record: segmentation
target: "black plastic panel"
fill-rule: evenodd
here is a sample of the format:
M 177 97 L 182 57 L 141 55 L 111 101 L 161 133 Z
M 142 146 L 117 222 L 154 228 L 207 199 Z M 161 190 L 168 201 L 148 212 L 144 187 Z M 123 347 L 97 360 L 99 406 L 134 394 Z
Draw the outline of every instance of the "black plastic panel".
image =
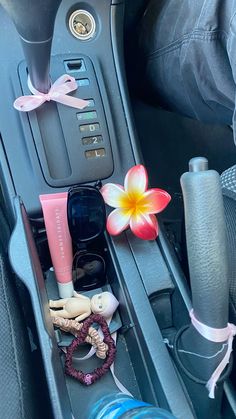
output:
M 82 56 L 86 56 L 92 62 L 102 99 L 109 139 L 111 145 L 114 164 L 109 169 L 102 167 L 103 175 L 97 176 L 97 159 L 88 156 L 89 176 L 83 174 L 79 161 L 77 163 L 80 177 L 75 183 L 89 182 L 89 180 L 101 177 L 112 182 L 123 183 L 124 176 L 128 169 L 135 164 L 133 151 L 131 146 L 129 133 L 117 79 L 111 42 L 111 0 L 91 0 L 75 3 L 71 0 L 63 0 L 56 18 L 52 50 L 52 57 L 66 53 L 70 57 L 77 59 Z M 30 217 L 37 217 L 41 215 L 41 209 L 38 194 L 66 191 L 67 187 L 65 182 L 60 180 L 60 170 L 54 146 L 54 158 L 50 162 L 53 177 L 47 173 L 48 178 L 46 179 L 46 168 L 43 172 L 39 159 L 39 155 L 32 137 L 32 131 L 27 114 L 16 111 L 13 107 L 13 102 L 17 97 L 22 95 L 22 90 L 18 74 L 19 63 L 24 60 L 23 53 L 19 38 L 13 25 L 4 11 L 0 7 L 0 25 L 3 29 L 0 42 L 1 57 L 2 61 L 0 87 L 4 99 L 1 103 L 0 122 L 0 130 L 2 137 L 4 158 L 9 169 L 9 179 L 6 183 L 4 193 L 11 198 L 12 188 L 21 196 L 23 200 Z M 97 26 L 96 36 L 91 40 L 82 42 L 75 38 L 68 30 L 68 15 L 79 7 L 85 9 L 94 15 Z M 69 164 L 64 161 L 62 167 L 65 177 L 72 170 Z M 67 72 L 73 75 L 73 71 L 63 66 L 62 75 Z M 48 142 L 48 147 L 51 147 L 55 138 L 51 138 L 52 143 Z M 53 75 L 53 62 L 50 69 Z M 41 150 L 41 155 L 45 154 L 45 150 Z M 12 39 L 9 44 L 9 35 Z M 61 155 L 63 150 L 57 152 Z M 5 169 L 5 176 L 7 179 L 7 173 Z M 99 149 L 104 148 L 99 144 Z M 124 7 L 121 5 L 112 7 Z M 82 86 L 79 91 L 82 94 Z M 83 145 L 82 149 L 88 148 Z M 90 148 L 97 148 L 97 145 Z
M 160 250 L 155 241 L 149 241 L 145 242 L 145 252 L 143 241 L 134 236 L 132 232 L 128 230 L 127 235 L 129 239 L 130 247 L 140 273 L 142 277 L 142 280 L 147 294 L 150 298 L 155 294 L 166 292 L 172 293 L 174 289 L 174 285 L 170 276 L 169 272 L 162 256 Z
M 122 62 L 123 2 L 118 0 L 90 0 L 74 3 L 74 0 L 62 0 L 56 20 L 52 54 L 55 55 L 67 53 L 77 59 L 83 55 L 89 58 L 93 64 L 98 84 L 102 97 L 107 126 L 110 138 L 114 163 L 114 170 L 104 182 L 109 181 L 123 184 L 125 174 L 129 168 L 139 161 L 139 152 L 128 99 Z M 139 249 L 125 233 L 122 236 L 113 240 L 107 239 L 108 247 L 112 259 L 111 286 L 120 302 L 122 321 L 126 332 L 125 338 L 130 356 L 130 361 L 140 387 L 141 396 L 151 403 L 158 403 L 169 408 L 179 418 L 193 418 L 194 415 L 170 358 L 164 343 L 147 295 L 150 291 L 147 286 L 148 276 L 147 271 L 143 277 L 140 253 L 144 261 L 151 251 L 144 241 Z M 0 25 L 3 30 L 0 40 L 0 47 L 3 63 L 0 82 L 1 92 L 3 99 L 0 114 L 0 128 L 2 136 L 2 146 L 0 152 L 4 166 L 4 193 L 12 204 L 13 190 L 23 198 L 29 217 L 41 216 L 38 194 L 63 191 L 68 188 L 50 186 L 43 174 L 34 142 L 28 116 L 15 110 L 12 105 L 14 99 L 22 94 L 18 73 L 19 62 L 24 59 L 19 39 L 13 26 L 0 8 Z M 30 289 L 36 317 L 48 379 L 51 387 L 50 393 L 56 418 L 71 418 L 70 400 L 74 411 L 80 412 L 80 399 L 76 386 L 70 386 L 69 391 L 71 397 L 69 402 L 56 345 L 55 338 L 49 316 L 46 292 L 41 270 L 34 251 L 32 256 L 31 241 L 26 233 L 19 202 L 17 200 L 15 209 L 16 227 L 11 241 L 10 252 L 13 267 L 19 276 Z M 84 8 L 93 14 L 97 25 L 97 31 L 94 38 L 82 43 L 68 31 L 68 14 L 79 8 Z M 165 279 L 163 288 L 171 288 L 171 281 L 164 268 Z M 53 179 L 58 181 L 56 159 L 51 165 L 56 172 Z M 67 174 L 71 169 L 66 163 L 62 170 Z M 162 273 L 158 284 L 163 290 Z M 122 368 L 127 373 L 125 364 L 121 357 Z M 67 66 L 67 71 L 73 74 L 73 68 Z M 22 264 L 22 256 L 26 263 Z
M 109 177 L 113 170 L 113 163 L 110 143 L 106 120 L 100 92 L 91 60 L 87 56 L 67 55 L 57 55 L 51 59 L 51 77 L 53 82 L 66 72 L 76 79 L 79 87 L 71 96 L 86 99 L 91 99 L 90 106 L 81 110 L 53 102 L 46 102 L 35 111 L 28 112 L 28 116 L 33 136 L 33 140 L 35 145 L 44 177 L 47 183 L 53 187 L 64 187 L 79 183 L 89 182 Z M 19 75 L 24 94 L 30 94 L 27 84 L 27 76 L 26 65 L 23 61 L 19 67 Z M 89 139 L 90 143 L 85 143 L 84 139 Z M 102 75 L 97 74 L 100 80 Z

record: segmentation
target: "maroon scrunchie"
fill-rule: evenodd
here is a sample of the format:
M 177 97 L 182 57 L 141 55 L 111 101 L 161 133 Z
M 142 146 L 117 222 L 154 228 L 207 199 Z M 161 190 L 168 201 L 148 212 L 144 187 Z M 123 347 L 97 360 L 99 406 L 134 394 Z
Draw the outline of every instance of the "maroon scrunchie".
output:
M 108 325 L 104 317 L 98 314 L 92 314 L 84 321 L 83 326 L 79 332 L 78 335 L 67 348 L 67 352 L 65 356 L 65 373 L 70 376 L 78 380 L 83 384 L 88 386 L 92 384 L 102 377 L 105 373 L 109 371 L 110 367 L 114 361 L 116 352 L 116 347 L 114 341 L 111 336 Z M 75 369 L 72 365 L 73 359 L 73 354 L 79 344 L 83 343 L 88 333 L 89 327 L 94 323 L 100 324 L 104 337 L 104 343 L 106 343 L 108 347 L 107 356 L 102 366 L 89 373 L 84 373 L 80 370 Z

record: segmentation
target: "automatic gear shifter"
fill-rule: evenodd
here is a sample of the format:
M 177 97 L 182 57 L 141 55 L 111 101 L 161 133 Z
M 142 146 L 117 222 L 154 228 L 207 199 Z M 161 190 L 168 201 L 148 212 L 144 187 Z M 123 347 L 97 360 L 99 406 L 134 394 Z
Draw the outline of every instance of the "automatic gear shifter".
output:
M 32 85 L 38 90 L 43 93 L 47 93 L 50 87 L 50 79 L 49 75 L 50 57 L 52 39 L 55 19 L 61 0 L 0 0 L 0 4 L 4 7 L 13 21 L 20 36 L 25 56 Z
M 62 0 L 0 0 L 0 4 L 5 8 L 13 21 L 20 36 L 24 51 L 26 62 L 23 60 L 14 66 L 15 74 L 12 78 L 12 82 L 15 87 L 13 99 L 17 99 L 12 104 L 17 111 L 28 112 L 28 118 L 22 118 L 18 115 L 19 124 L 24 125 L 24 147 L 27 147 L 33 172 L 39 169 L 36 177 L 38 182 L 42 181 L 41 188 L 45 181 L 48 187 L 55 188 L 62 188 L 81 183 L 92 182 L 109 177 L 113 171 L 113 162 L 108 128 L 97 77 L 100 73 L 95 74 L 95 69 L 89 57 L 76 51 L 76 53 L 65 53 L 62 41 L 60 53 L 54 54 L 50 61 L 50 57 L 55 18 Z M 35 90 L 43 94 L 48 92 L 52 86 L 51 94 L 46 97 L 34 94 Z M 32 194 L 36 191 L 32 191 L 27 203 L 31 209 L 32 203 Z M 33 99 L 28 108 L 29 90 L 33 95 Z M 38 207 L 38 196 L 35 196 L 35 202 L 33 212 Z M 28 73 L 32 84 L 33 90 L 28 82 Z M 85 112 L 81 112 L 84 107 L 88 107 Z M 63 77 L 66 71 L 68 77 Z M 24 95 L 16 98 L 20 93 Z M 55 93 L 54 99 L 50 95 Z M 44 179 L 40 178 L 42 172 Z

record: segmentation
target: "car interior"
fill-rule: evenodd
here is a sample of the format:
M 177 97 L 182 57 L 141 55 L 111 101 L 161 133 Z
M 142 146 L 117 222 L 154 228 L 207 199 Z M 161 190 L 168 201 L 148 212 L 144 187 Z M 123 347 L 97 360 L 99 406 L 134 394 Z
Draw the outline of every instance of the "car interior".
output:
M 0 268 L 0 312 L 1 326 L 0 353 L 0 402 L 2 419 L 19 418 L 83 419 L 145 417 L 191 419 L 230 419 L 236 417 L 236 386 L 233 336 L 236 320 L 236 207 L 234 203 L 236 195 L 235 167 L 236 151 L 231 126 L 204 123 L 169 110 L 161 104 L 146 71 L 142 40 L 153 37 L 154 16 L 150 23 L 145 15 L 150 0 L 0 0 L 1 101 L 0 112 Z M 158 215 L 159 233 L 156 240 L 141 240 L 128 229 L 114 237 L 104 230 L 90 240 L 73 241 L 73 257 L 88 255 L 86 260 L 103 269 L 93 282 L 87 275 L 79 281 L 78 292 L 89 298 L 101 292 L 111 292 L 120 303 L 109 325 L 110 333 L 117 333 L 116 351 L 114 365 L 115 375 L 110 371 L 91 385 L 84 385 L 66 372 L 68 349 L 75 336 L 56 326 L 50 313 L 49 300 L 59 299 L 46 228 L 45 215 L 42 210 L 40 196 L 67 192 L 71 198 L 76 188 L 100 188 L 109 183 L 123 185 L 127 171 L 137 165 L 143 165 L 147 170 L 150 188 L 160 188 L 170 193 L 171 201 L 165 210 Z M 116 377 L 133 398 L 157 407 L 156 415 L 144 416 L 140 413 L 96 416 L 92 409 L 103 397 L 121 393 Z M 51 85 L 64 74 L 76 81 L 78 89 L 67 96 L 87 100 L 87 107 L 83 110 L 49 99 L 47 95 Z M 92 371 L 105 362 L 93 356 L 81 363 L 79 356 L 88 352 L 89 344 L 83 344 L 73 357 L 73 365 L 77 370 Z M 19 111 L 12 105 L 21 95 L 29 98 L 29 107 L 33 103 L 29 79 L 35 90 L 35 99 L 39 100 L 38 92 L 44 94 L 44 103 L 26 112 Z M 224 338 L 216 340 L 207 338 L 190 315 L 194 312 L 199 321 L 210 329 L 225 330 Z M 208 383 L 219 364 L 223 365 L 210 398 Z M 75 276 L 81 271 L 81 259 L 72 271 Z

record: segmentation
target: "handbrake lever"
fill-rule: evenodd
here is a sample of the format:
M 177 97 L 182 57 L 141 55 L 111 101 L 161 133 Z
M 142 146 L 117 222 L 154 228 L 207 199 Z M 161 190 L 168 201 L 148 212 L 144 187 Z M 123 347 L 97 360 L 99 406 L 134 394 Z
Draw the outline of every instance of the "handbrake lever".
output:
M 181 178 L 181 184 L 184 198 L 185 220 L 186 235 L 193 307 L 195 312 L 200 318 L 201 322 L 216 328 L 223 328 L 227 326 L 228 320 L 228 306 L 229 296 L 227 251 L 225 219 L 222 194 L 219 174 L 213 170 L 208 170 L 208 163 L 206 158 L 195 158 L 189 161 L 189 172 L 183 174 Z
M 225 220 L 222 194 L 219 174 L 213 170 L 208 170 L 208 160 L 200 157 L 189 161 L 189 172 L 183 174 L 181 180 L 184 202 L 186 237 L 192 297 L 193 312 L 196 319 L 203 324 L 204 331 L 210 328 L 221 330 L 228 327 L 228 316 L 229 294 L 227 246 Z M 225 369 L 215 389 L 215 399 L 209 399 L 206 384 L 225 356 L 229 342 L 225 341 L 216 343 L 199 333 L 195 326 L 191 324 L 178 332 L 175 342 L 175 353 L 182 375 L 199 418 L 204 419 L 211 417 L 217 419 L 221 418 L 221 405 L 223 389 L 223 380 L 229 372 L 229 368 Z

